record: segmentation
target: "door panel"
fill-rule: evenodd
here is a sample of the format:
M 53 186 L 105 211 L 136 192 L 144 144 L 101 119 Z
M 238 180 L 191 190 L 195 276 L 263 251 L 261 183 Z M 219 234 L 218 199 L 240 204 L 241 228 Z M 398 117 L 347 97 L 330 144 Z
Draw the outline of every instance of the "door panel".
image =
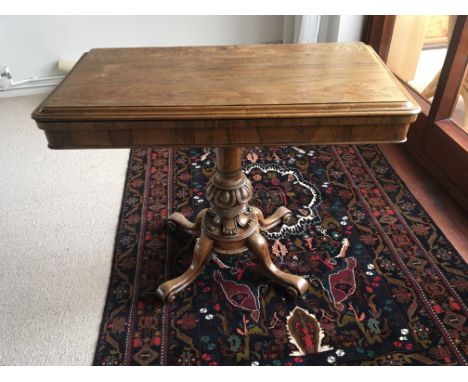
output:
M 468 45 L 468 25 L 467 16 L 442 16 L 420 16 L 367 16 L 363 29 L 362 42 L 370 43 L 413 96 L 421 104 L 422 112 L 409 130 L 408 142 L 403 145 L 412 155 L 446 190 L 468 213 L 468 136 L 466 128 L 465 99 L 468 104 L 468 87 L 466 82 Z M 378 21 L 378 25 L 387 25 L 387 28 L 373 28 L 367 27 Z

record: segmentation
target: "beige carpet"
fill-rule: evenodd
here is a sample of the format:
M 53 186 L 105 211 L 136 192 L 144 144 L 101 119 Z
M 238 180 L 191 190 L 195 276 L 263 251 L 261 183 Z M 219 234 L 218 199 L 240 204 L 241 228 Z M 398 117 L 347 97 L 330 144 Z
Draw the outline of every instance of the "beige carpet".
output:
M 92 361 L 108 284 L 115 235 L 128 157 L 128 150 L 75 150 L 55 151 L 48 149 L 44 133 L 37 129 L 30 117 L 31 112 L 44 95 L 26 97 L 0 98 L 0 365 L 90 365 Z

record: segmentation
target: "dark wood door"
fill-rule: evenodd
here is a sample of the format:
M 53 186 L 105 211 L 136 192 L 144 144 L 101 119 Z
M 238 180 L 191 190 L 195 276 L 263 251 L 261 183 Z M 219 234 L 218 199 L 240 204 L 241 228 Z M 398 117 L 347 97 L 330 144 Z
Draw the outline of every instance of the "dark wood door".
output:
M 445 58 L 442 57 L 441 66 L 434 78 L 422 89 L 417 87 L 413 81 L 408 81 L 406 70 L 411 69 L 411 62 L 405 62 L 409 55 L 404 46 L 398 50 L 391 52 L 392 44 L 398 44 L 398 16 L 367 16 L 363 27 L 362 41 L 371 45 L 397 76 L 420 105 L 423 111 L 410 129 L 407 142 L 403 145 L 419 163 L 431 174 L 464 209 L 468 212 L 468 131 L 467 120 L 463 115 L 467 116 L 468 94 L 467 77 L 468 37 L 468 16 L 447 16 L 448 21 L 446 26 L 448 37 L 445 49 Z M 402 40 L 418 35 L 418 26 L 409 24 L 413 33 L 402 33 Z M 443 48 L 444 38 L 440 38 L 441 46 L 433 43 L 426 49 Z M 430 29 L 439 31 L 443 29 L 444 25 L 434 25 Z M 421 44 L 428 40 L 422 32 Z M 438 18 L 437 23 L 444 19 Z M 422 20 L 416 20 L 420 25 Z M 404 20 L 407 24 L 412 21 Z

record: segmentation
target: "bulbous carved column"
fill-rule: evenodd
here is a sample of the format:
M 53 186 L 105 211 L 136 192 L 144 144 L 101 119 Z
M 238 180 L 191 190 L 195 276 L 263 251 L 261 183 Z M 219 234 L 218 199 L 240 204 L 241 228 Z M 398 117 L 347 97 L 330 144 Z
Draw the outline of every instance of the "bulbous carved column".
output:
M 241 154 L 241 148 L 219 148 L 217 152 L 217 171 L 206 186 L 206 197 L 212 206 L 207 210 L 202 223 L 203 229 L 207 235 L 215 241 L 214 251 L 220 253 L 238 253 L 247 249 L 244 244 L 246 238 L 253 234 L 258 226 L 257 216 L 252 208 L 248 204 L 253 195 L 253 191 L 251 183 L 242 171 L 240 162 Z

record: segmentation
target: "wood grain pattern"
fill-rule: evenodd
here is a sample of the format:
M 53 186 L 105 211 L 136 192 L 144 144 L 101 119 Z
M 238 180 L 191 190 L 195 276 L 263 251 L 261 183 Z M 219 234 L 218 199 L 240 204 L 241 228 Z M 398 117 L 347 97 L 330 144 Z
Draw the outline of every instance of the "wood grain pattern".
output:
M 55 148 L 202 145 L 299 144 L 318 143 L 373 142 L 399 142 L 405 140 L 408 126 L 416 117 L 419 107 L 389 71 L 372 49 L 361 43 L 341 44 L 217 46 L 199 47 L 95 49 L 84 55 L 62 83 L 31 115 L 46 132 L 50 147 Z
M 405 142 L 409 123 L 386 125 L 381 124 L 365 125 L 326 125 L 320 126 L 296 125 L 297 120 L 291 120 L 290 126 L 269 126 L 262 120 L 258 120 L 258 124 L 231 123 L 227 126 L 219 123 L 216 128 L 208 127 L 179 127 L 175 128 L 159 127 L 157 123 L 149 122 L 118 122 L 103 124 L 94 122 L 54 123 L 38 123 L 45 131 L 51 149 L 89 148 L 113 148 L 159 146 L 175 147 L 198 146 L 232 146 L 291 145 L 355 143 L 370 143 Z

